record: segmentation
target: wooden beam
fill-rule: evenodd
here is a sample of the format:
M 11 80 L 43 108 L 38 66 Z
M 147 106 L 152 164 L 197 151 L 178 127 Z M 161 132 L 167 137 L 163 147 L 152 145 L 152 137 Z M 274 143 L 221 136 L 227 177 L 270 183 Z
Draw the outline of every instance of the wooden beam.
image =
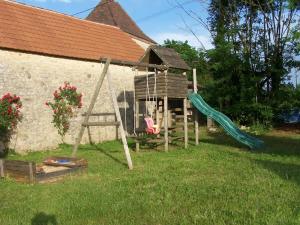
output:
M 155 68 L 160 70 L 164 70 L 168 69 L 168 66 L 163 65 L 151 64 L 138 62 L 134 62 L 118 60 L 111 60 L 112 65 L 113 64 L 129 66 L 140 67 L 151 68 Z M 105 58 L 100 58 L 101 63 L 102 62 L 106 62 L 108 60 Z
M 120 126 L 119 122 L 117 121 L 117 117 L 115 113 L 115 122 L 117 122 L 118 124 L 116 127 L 116 138 L 114 139 L 119 140 L 119 126 Z
M 4 160 L 0 159 L 0 177 L 4 177 Z
M 127 141 L 126 136 L 123 125 L 119 108 L 115 91 L 112 85 L 112 82 L 111 77 L 109 71 L 107 74 L 107 79 L 110 92 L 114 108 L 116 115 L 117 121 L 119 122 L 120 126 L 120 132 L 124 150 L 127 161 L 128 167 L 131 171 L 133 168 L 133 166 L 131 157 Z
M 35 174 L 36 173 L 35 169 L 36 171 L 35 167 L 35 163 L 31 163 L 30 161 L 29 166 L 29 181 L 30 183 L 34 183 L 35 181 Z
M 165 146 L 165 150 L 167 153 L 169 149 L 169 145 L 168 130 L 168 97 L 166 96 L 164 96 L 164 132 Z
M 88 135 L 90 145 L 92 145 L 93 144 L 92 137 L 90 129 L 90 127 L 87 127 Z
M 140 119 L 139 120 L 140 116 L 143 116 L 143 114 L 140 114 L 139 111 L 140 108 L 138 107 L 140 107 L 139 102 L 139 100 L 136 100 L 135 105 L 135 129 L 139 129 L 140 127 L 140 123 L 139 125 Z
M 139 152 L 140 150 L 140 145 L 139 141 L 136 141 L 136 152 Z
M 92 113 L 88 116 L 92 117 L 93 116 L 104 116 L 102 117 L 109 116 L 115 116 L 115 113 Z M 88 113 L 83 113 L 82 116 L 86 116 L 87 114 Z
M 96 85 L 96 87 L 93 95 L 88 109 L 85 117 L 83 123 L 84 124 L 88 123 L 90 115 L 93 109 L 97 98 L 100 92 L 103 82 L 108 70 L 109 66 L 111 62 L 111 59 L 107 59 L 104 68 L 100 77 Z M 75 139 L 75 144 L 73 148 L 73 151 L 72 156 L 75 157 L 77 153 L 78 147 L 80 143 L 84 133 L 85 127 L 83 126 L 81 126 L 80 131 L 76 140 Z
M 184 113 L 184 133 L 185 147 L 187 150 L 188 146 L 188 125 L 187 110 L 187 101 L 186 97 L 183 101 Z
M 118 126 L 121 124 L 118 122 L 86 122 L 88 123 L 83 123 L 82 126 L 86 127 L 97 126 L 101 126 L 99 127 L 103 126 L 101 127 L 108 126 Z
M 198 111 L 194 106 L 194 119 L 195 135 L 195 145 L 199 145 L 199 115 Z M 196 69 L 193 69 L 193 88 L 194 93 L 198 93 L 198 91 L 197 76 Z

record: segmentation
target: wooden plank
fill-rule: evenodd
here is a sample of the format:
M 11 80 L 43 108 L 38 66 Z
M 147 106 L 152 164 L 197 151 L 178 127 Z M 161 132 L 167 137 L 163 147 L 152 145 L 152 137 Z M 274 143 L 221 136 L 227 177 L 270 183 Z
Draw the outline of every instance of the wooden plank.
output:
M 0 161 L 0 177 L 4 177 L 4 162 L 1 158 Z
M 107 79 L 110 92 L 114 108 L 116 114 L 117 120 L 120 124 L 120 132 L 124 150 L 127 161 L 128 166 L 131 171 L 133 168 L 132 160 L 131 157 L 127 142 L 123 124 L 122 121 L 120 112 L 118 104 L 116 95 L 114 90 L 112 86 L 112 82 L 111 77 L 109 71 L 107 74 Z
M 12 178 L 20 182 L 32 183 L 34 181 L 35 173 L 35 163 L 16 160 L 5 160 L 3 161 L 4 167 L 4 176 L 7 176 Z
M 139 75 L 134 78 L 135 81 L 144 80 L 147 78 L 147 75 Z M 157 79 L 165 79 L 165 73 L 163 72 L 161 72 L 157 74 Z M 154 76 L 156 75 L 152 74 L 148 74 L 148 79 L 151 78 L 149 79 L 154 79 Z
M 141 67 L 150 68 L 154 68 L 162 70 L 168 69 L 168 67 L 164 65 L 151 64 L 139 62 L 135 62 L 120 60 L 111 60 L 111 63 L 114 64 L 120 65 L 125 66 L 123 65 L 132 66 Z M 100 58 L 101 63 L 102 62 L 105 62 L 109 59 L 105 58 Z
M 82 167 L 73 167 L 75 168 L 70 168 L 66 170 L 52 172 L 50 173 L 40 173 L 36 175 L 36 177 L 35 181 L 38 183 L 46 183 L 58 181 L 63 179 L 64 177 L 73 175 L 74 174 L 78 173 L 82 173 L 86 171 L 86 168 Z
M 181 137 L 171 137 L 170 139 L 171 141 L 182 140 L 186 137 L 182 136 L 179 136 Z
M 90 127 L 87 127 L 88 137 L 90 145 L 92 145 L 93 144 L 91 132 Z
M 115 113 L 92 113 L 89 115 L 90 117 L 95 116 L 115 116 Z M 82 116 L 86 116 L 87 114 L 88 113 L 83 113 Z
M 166 96 L 164 96 L 164 131 L 165 147 L 165 151 L 168 152 L 169 148 L 169 141 L 168 134 L 169 136 L 168 131 L 168 97 Z
M 150 96 L 153 97 L 153 96 L 162 94 L 167 93 L 165 88 L 160 88 L 162 89 L 157 89 L 155 94 L 153 91 L 150 91 Z M 147 88 L 145 87 L 146 88 L 137 89 L 135 90 L 136 94 L 137 95 L 142 94 L 146 95 L 146 92 Z M 184 93 L 187 94 L 187 92 Z M 148 96 L 148 93 L 147 94 Z
M 140 118 L 139 119 L 140 115 L 140 112 L 139 114 L 140 107 L 139 109 L 140 105 L 138 100 L 136 100 L 135 105 L 135 112 L 136 110 L 135 114 L 136 112 L 135 119 L 135 130 L 136 130 L 140 128 L 140 123 L 139 125 L 140 120 L 139 122 Z
M 15 171 L 17 172 L 24 173 L 28 174 L 29 170 L 29 162 L 22 161 L 16 160 L 4 160 L 4 170 L 7 171 Z
M 140 152 L 140 145 L 139 141 L 136 141 L 136 152 Z
M 184 133 L 185 139 L 184 137 L 185 143 L 185 147 L 187 150 L 188 146 L 188 127 L 187 112 L 187 100 L 186 97 L 183 101 L 184 105 L 183 103 L 184 107 Z
M 103 126 L 101 127 L 110 126 L 118 126 L 121 124 L 118 122 L 87 122 L 89 123 L 84 123 L 81 125 L 85 127 L 98 126 Z
M 91 113 L 93 109 L 97 98 L 100 92 L 103 82 L 108 70 L 109 66 L 111 62 L 111 59 L 107 59 L 107 60 L 101 75 L 96 85 L 96 87 L 93 95 L 88 109 L 86 113 L 86 115 L 84 119 L 83 124 L 86 124 L 89 120 L 89 116 Z M 77 153 L 78 147 L 80 143 L 84 133 L 85 127 L 83 126 L 81 126 L 79 133 L 74 145 L 73 150 L 72 156 L 75 157 Z
M 115 114 L 115 120 L 118 124 L 116 127 L 116 135 L 115 139 L 118 140 L 119 140 L 119 129 L 118 129 L 120 124 L 117 122 L 117 118 Z
M 199 114 L 197 109 L 195 107 L 194 110 L 194 118 L 195 134 L 195 144 L 198 145 L 199 145 Z M 196 69 L 193 69 L 193 89 L 194 93 L 198 93 L 198 91 L 197 76 Z
M 35 163 L 29 163 L 29 181 L 30 183 L 34 183 L 35 179 L 36 172 L 36 168 Z

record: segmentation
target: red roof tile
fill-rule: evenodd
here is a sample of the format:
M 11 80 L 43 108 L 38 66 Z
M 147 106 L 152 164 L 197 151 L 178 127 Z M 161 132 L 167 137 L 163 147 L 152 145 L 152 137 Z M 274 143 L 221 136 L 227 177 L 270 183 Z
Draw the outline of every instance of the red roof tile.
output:
M 70 16 L 13 2 L 5 0 L 0 0 L 0 48 L 5 48 L 57 56 L 91 60 L 97 60 L 101 58 L 109 57 L 116 60 L 132 61 L 137 62 L 144 53 L 144 50 L 133 41 L 128 34 L 115 27 L 78 19 Z
M 118 27 L 125 32 L 142 39 L 148 42 L 155 44 L 155 41 L 154 41 L 145 34 L 131 18 L 122 7 L 119 3 L 114 0 L 102 0 L 88 16 L 86 19 L 95 22 L 102 23 Z

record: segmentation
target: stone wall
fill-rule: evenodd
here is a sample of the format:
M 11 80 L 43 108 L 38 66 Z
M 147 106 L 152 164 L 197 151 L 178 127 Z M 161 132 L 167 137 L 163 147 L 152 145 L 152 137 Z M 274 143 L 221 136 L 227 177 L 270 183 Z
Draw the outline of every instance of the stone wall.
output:
M 19 125 L 16 133 L 11 141 L 10 146 L 18 152 L 36 151 L 56 148 L 62 141 L 52 123 L 52 113 L 49 108 L 44 105 L 46 101 L 52 100 L 54 91 L 66 81 L 78 87 L 78 90 L 83 93 L 83 100 L 84 106 L 82 110 L 78 112 L 78 116 L 72 120 L 70 131 L 64 140 L 68 143 L 73 143 L 79 129 L 82 118 L 81 114 L 87 109 L 97 81 L 105 64 L 44 56 L 0 50 L 0 95 L 10 92 L 21 96 L 23 104 L 22 112 L 24 116 L 23 120 Z M 114 87 L 118 96 L 118 100 L 122 117 L 124 117 L 124 89 L 126 90 L 127 108 L 127 124 L 128 130 L 133 130 L 133 99 L 134 77 L 137 74 L 129 67 L 110 65 L 110 71 L 112 78 Z M 97 100 L 94 112 L 114 112 L 110 96 L 107 85 L 107 80 L 105 80 L 100 95 Z M 116 135 L 116 129 L 112 127 L 99 128 L 99 127 L 91 128 L 92 138 L 94 142 L 98 142 L 115 139 Z M 89 139 L 86 132 L 82 143 L 87 143 Z M 101 121 L 101 118 L 96 117 L 93 121 Z

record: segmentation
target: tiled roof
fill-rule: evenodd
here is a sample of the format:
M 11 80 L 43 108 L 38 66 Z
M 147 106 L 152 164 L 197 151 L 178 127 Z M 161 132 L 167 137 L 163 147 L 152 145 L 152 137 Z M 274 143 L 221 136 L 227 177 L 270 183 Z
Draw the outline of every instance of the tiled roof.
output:
M 109 57 L 116 60 L 131 61 L 137 62 L 144 53 L 144 50 L 134 42 L 128 34 L 115 27 L 78 19 L 73 17 L 51 11 L 33 7 L 5 0 L 0 0 L 0 48 L 11 49 L 42 54 L 82 59 L 91 60 L 97 60 L 101 58 Z
M 142 39 L 147 41 L 151 43 L 155 43 L 155 41 L 154 41 L 145 34 L 143 32 L 131 18 L 122 7 L 119 3 L 114 1 L 115 0 L 102 0 L 88 16 L 86 19 L 91 21 L 96 22 L 102 23 L 118 27 L 125 32 Z

